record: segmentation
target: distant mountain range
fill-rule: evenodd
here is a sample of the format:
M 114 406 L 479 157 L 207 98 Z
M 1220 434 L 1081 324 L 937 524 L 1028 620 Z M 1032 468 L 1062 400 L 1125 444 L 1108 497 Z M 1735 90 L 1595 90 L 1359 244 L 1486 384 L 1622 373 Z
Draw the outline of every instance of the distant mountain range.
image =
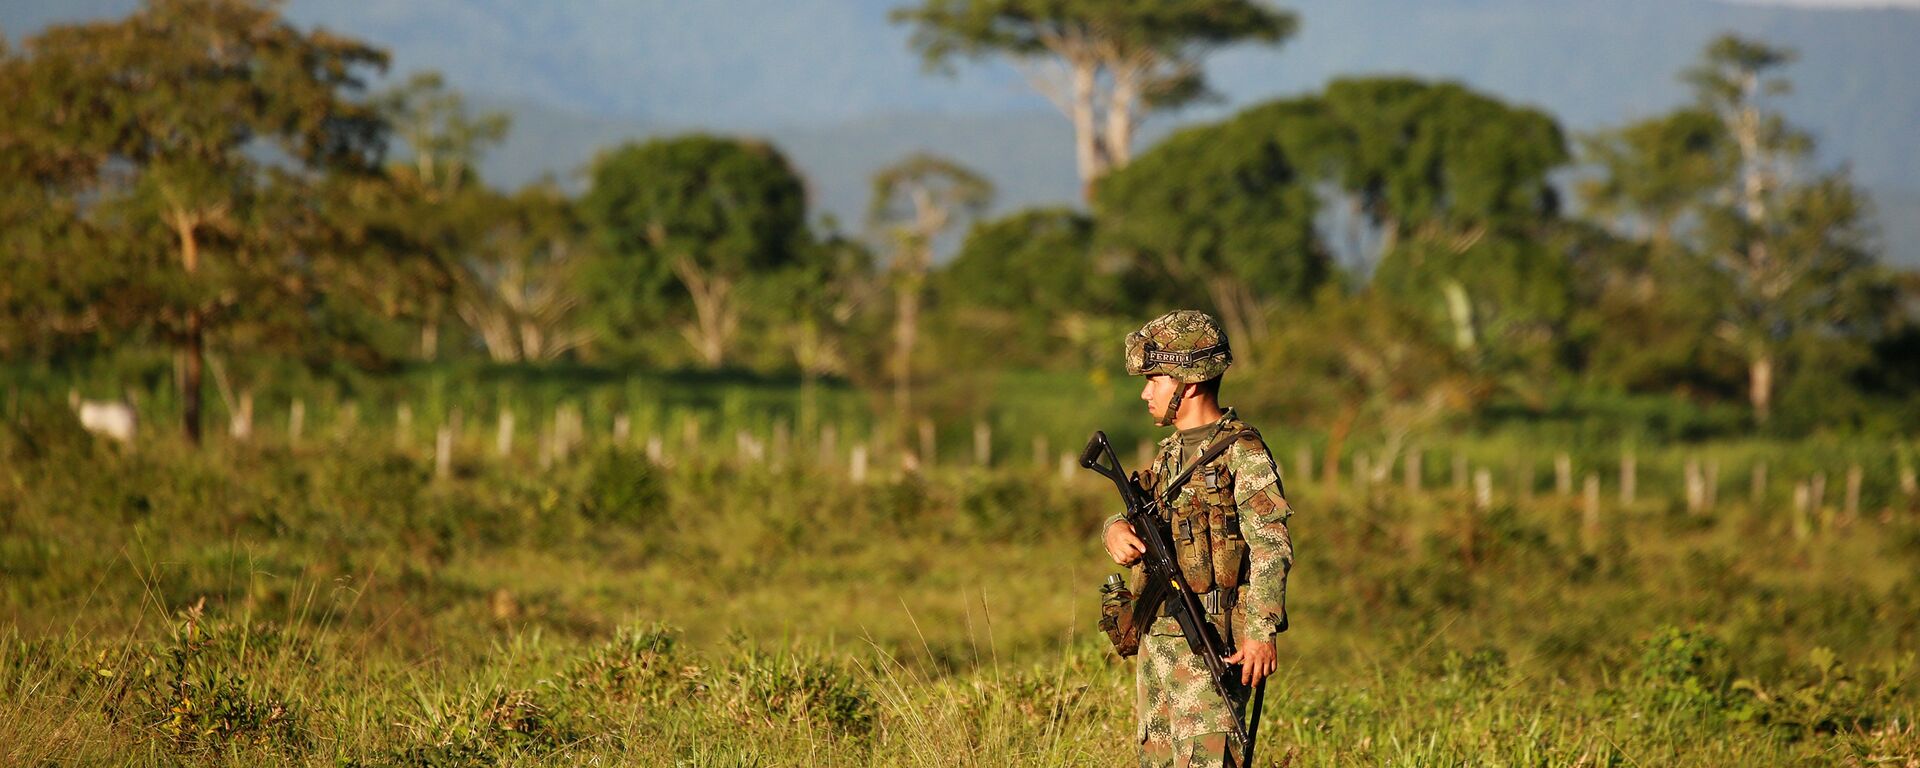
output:
M 857 227 L 871 171 L 917 148 L 944 152 L 987 173 L 1001 187 L 1001 208 L 1076 198 L 1066 125 L 1005 63 L 960 64 L 952 77 L 926 71 L 907 47 L 906 31 L 887 22 L 887 10 L 906 1 L 685 0 L 292 0 L 286 10 L 295 19 L 372 40 L 394 51 L 396 72 L 438 68 L 480 104 L 516 113 L 515 135 L 484 164 L 489 178 L 507 187 L 550 173 L 571 185 L 596 151 L 623 140 L 695 129 L 766 136 L 781 144 L 809 176 L 821 210 Z M 1461 81 L 1509 100 L 1544 107 L 1575 130 L 1591 130 L 1668 110 L 1688 97 L 1677 77 L 1712 36 L 1728 29 L 1798 49 L 1802 60 L 1787 71 L 1798 89 L 1780 102 L 1791 118 L 1818 136 L 1823 166 L 1847 164 L 1876 197 L 1884 239 L 1894 260 L 1920 267 L 1920 35 L 1920 10 L 1887 8 L 1837 10 L 1692 0 L 1300 0 L 1279 3 L 1302 15 L 1301 34 L 1279 49 L 1230 49 L 1208 62 L 1220 101 L 1153 123 L 1147 141 L 1184 121 L 1213 119 L 1264 99 L 1318 89 L 1331 76 L 1397 72 Z M 15 39 L 50 22 L 122 14 L 133 0 L 0 0 L 0 27 Z

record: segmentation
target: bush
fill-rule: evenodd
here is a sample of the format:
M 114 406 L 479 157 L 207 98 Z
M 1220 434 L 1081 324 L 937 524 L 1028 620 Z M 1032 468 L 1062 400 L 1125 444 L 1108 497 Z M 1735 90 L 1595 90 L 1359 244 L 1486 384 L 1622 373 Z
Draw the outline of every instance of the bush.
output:
M 601 452 L 593 459 L 588 470 L 581 502 L 582 515 L 592 521 L 644 528 L 665 517 L 665 493 L 654 466 L 641 455 L 620 449 L 612 449 Z

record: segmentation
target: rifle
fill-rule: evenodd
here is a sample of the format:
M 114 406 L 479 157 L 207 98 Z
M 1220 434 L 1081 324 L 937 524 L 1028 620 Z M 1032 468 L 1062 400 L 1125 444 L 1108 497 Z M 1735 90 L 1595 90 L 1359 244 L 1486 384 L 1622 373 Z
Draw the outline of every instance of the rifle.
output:
M 1081 454 L 1080 465 L 1110 480 L 1117 486 L 1125 506 L 1125 519 L 1147 547 L 1141 558 L 1146 581 L 1134 603 L 1131 621 L 1144 634 L 1164 603 L 1170 603 L 1168 611 L 1179 625 L 1191 651 L 1206 662 L 1213 687 L 1227 705 L 1233 707 L 1228 683 L 1238 672 L 1223 660 L 1233 653 L 1231 638 L 1221 638 L 1212 623 L 1205 619 L 1206 612 L 1199 596 L 1188 586 L 1175 559 L 1167 523 L 1160 518 L 1159 510 L 1171 504 L 1196 468 L 1211 461 L 1234 442 L 1229 440 L 1213 447 L 1169 482 L 1164 496 L 1149 497 L 1139 484 L 1139 474 L 1127 475 L 1103 430 L 1094 433 Z M 1235 717 L 1233 734 L 1243 750 L 1238 766 L 1251 767 L 1265 685 L 1264 678 L 1254 690 L 1251 715 L 1244 724 Z

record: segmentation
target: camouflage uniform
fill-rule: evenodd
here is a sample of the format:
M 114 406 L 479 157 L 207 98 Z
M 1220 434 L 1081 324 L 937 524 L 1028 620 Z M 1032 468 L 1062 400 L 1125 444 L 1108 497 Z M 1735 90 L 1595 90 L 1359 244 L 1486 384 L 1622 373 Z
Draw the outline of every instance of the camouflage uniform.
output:
M 1263 441 L 1228 409 L 1219 422 L 1184 434 L 1203 433 L 1194 445 L 1177 434 L 1162 440 L 1151 467 L 1164 497 L 1165 483 L 1222 438 L 1235 441 L 1225 453 L 1188 479 L 1169 510 L 1230 508 L 1237 513 L 1237 533 L 1245 547 L 1231 550 L 1231 561 L 1190 563 L 1182 556 L 1182 571 L 1201 593 L 1217 582 L 1231 597 L 1220 614 L 1208 616 L 1225 637 L 1233 637 L 1236 648 L 1253 641 L 1269 641 L 1286 627 L 1285 588 L 1293 555 L 1287 524 L 1290 513 L 1274 460 Z M 1138 733 L 1141 766 L 1231 765 L 1238 746 L 1231 740 L 1232 723 L 1243 715 L 1251 690 L 1234 677 L 1228 686 L 1232 702 L 1223 701 L 1210 683 L 1208 666 L 1190 650 L 1175 619 L 1162 615 L 1141 640 L 1137 672 Z M 1156 320 L 1128 339 L 1128 371 L 1136 375 L 1165 373 L 1185 382 L 1203 381 L 1220 375 L 1231 361 L 1224 334 L 1212 319 L 1199 312 L 1179 311 Z M 1177 528 L 1173 538 L 1177 554 L 1189 553 Z M 1196 351 L 1209 357 L 1197 360 L 1180 355 Z

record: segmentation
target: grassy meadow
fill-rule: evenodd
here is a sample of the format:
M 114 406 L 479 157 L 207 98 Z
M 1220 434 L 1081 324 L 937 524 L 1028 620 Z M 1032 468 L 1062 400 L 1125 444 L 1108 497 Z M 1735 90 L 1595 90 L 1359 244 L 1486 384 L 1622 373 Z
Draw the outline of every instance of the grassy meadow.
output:
M 524 410 L 515 448 L 499 457 L 493 400 L 420 406 L 401 436 L 386 404 L 369 397 L 359 420 L 340 420 L 340 401 L 315 402 L 296 440 L 282 411 L 262 406 L 256 435 L 190 449 L 153 423 L 131 450 L 87 437 L 51 395 L 15 397 L 0 455 L 0 765 L 260 765 L 1114 766 L 1131 761 L 1132 675 L 1096 631 L 1097 584 L 1109 570 L 1094 530 L 1117 502 L 1090 472 L 1061 473 L 1057 457 L 1091 421 L 1131 444 L 1149 433 L 1117 381 L 1078 410 L 996 395 L 989 467 L 972 462 L 973 418 L 944 413 L 934 436 L 942 461 L 907 473 L 877 439 L 863 478 L 847 452 L 870 433 L 848 424 L 824 455 L 818 423 L 864 409 L 852 392 L 827 388 L 812 412 L 760 408 L 751 388 L 726 389 L 692 432 L 669 399 L 712 389 L 627 382 L 550 398 L 580 405 L 583 436 L 554 449 L 545 418 Z M 1462 436 L 1424 446 L 1419 490 L 1408 488 L 1401 464 L 1369 484 L 1299 477 L 1295 446 L 1325 447 L 1274 426 L 1267 431 L 1287 471 L 1297 553 L 1279 671 L 1268 687 L 1261 765 L 1920 766 L 1920 507 L 1897 483 L 1912 447 L 1833 440 L 1636 443 L 1637 495 L 1625 504 L 1618 486 L 1621 444 L 1566 428 L 1562 448 L 1535 435 Z M 452 409 L 466 413 L 443 474 L 436 466 L 434 434 Z M 1688 507 L 1687 464 L 1713 466 L 1711 508 Z M 1796 505 L 1794 487 L 1823 472 L 1819 501 Z M 1773 472 L 1758 499 L 1749 494 L 1750 468 L 1764 460 Z M 1565 449 L 1578 483 L 1563 495 L 1554 464 Z M 609 436 L 612 414 L 632 412 L 624 445 Z M 1587 474 L 1601 482 L 1597 508 L 1584 497 Z

